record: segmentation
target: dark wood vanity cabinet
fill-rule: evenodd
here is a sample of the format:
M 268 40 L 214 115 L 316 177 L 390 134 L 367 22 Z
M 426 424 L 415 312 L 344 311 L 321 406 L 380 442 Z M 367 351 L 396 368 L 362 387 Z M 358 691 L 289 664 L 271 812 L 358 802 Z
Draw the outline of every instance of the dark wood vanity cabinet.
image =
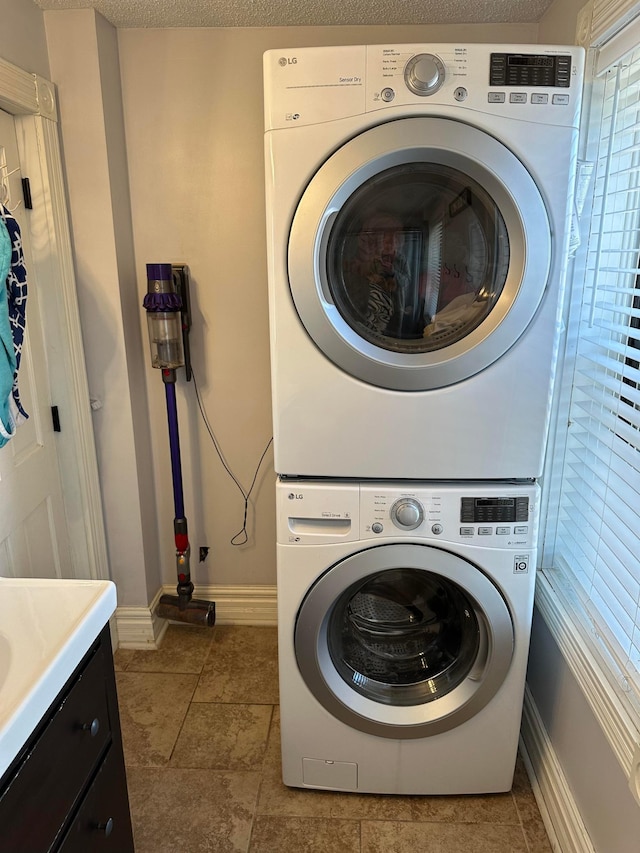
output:
M 108 624 L 93 644 L 28 741 L 0 781 L 0 853 L 133 853 L 134 849 L 130 817 L 109 629 Z

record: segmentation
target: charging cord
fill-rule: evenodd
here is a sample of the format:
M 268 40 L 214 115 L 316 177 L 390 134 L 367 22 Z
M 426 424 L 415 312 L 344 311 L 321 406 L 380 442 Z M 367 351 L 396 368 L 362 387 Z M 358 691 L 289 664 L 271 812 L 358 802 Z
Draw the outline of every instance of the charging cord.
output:
M 192 366 L 191 371 L 197 401 L 201 416 L 217 454 L 223 467 L 242 495 L 244 502 L 244 514 L 242 527 L 230 540 L 231 545 L 240 546 L 248 542 L 247 522 L 249 501 L 257 480 L 259 472 L 265 457 L 273 441 L 273 437 L 270 438 L 260 457 L 249 490 L 245 490 L 225 460 L 224 455 L 210 424 L 200 396 L 195 373 Z

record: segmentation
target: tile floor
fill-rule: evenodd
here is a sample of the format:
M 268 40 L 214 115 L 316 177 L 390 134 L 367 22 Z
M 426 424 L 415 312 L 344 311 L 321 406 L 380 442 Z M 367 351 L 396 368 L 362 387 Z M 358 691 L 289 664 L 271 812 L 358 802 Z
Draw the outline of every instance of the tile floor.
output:
M 487 796 L 443 797 L 377 796 L 288 789 L 280 779 L 276 628 L 220 626 L 210 629 L 170 626 L 159 651 L 116 651 L 117 683 L 136 853 L 341 853 L 552 853 L 523 764 L 519 759 L 512 793 Z

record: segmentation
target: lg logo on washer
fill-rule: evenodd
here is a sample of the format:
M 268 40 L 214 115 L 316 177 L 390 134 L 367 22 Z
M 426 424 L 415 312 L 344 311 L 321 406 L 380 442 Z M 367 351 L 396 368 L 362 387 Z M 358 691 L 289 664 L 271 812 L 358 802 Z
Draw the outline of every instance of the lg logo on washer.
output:
M 298 494 L 291 492 L 293 493 L 289 493 L 288 498 L 290 500 L 301 500 L 304 498 L 303 494 Z
M 279 64 L 281 67 L 285 67 L 289 65 L 293 65 L 297 64 L 297 57 L 281 57 L 279 60 Z

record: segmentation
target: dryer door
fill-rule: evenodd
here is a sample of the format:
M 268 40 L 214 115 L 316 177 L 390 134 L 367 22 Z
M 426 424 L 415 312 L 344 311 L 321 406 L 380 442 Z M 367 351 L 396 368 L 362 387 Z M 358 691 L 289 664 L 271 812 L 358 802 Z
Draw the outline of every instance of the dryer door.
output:
M 350 140 L 324 163 L 304 191 L 292 221 L 288 251 L 288 268 L 291 293 L 301 321 L 319 348 L 340 368 L 371 385 L 411 392 L 444 387 L 470 377 L 500 358 L 524 332 L 534 316 L 546 287 L 551 258 L 550 223 L 539 189 L 521 161 L 497 139 L 465 123 L 441 118 L 408 118 L 379 125 Z
M 317 580 L 306 596 L 297 616 L 294 641 L 297 663 L 304 680 L 315 697 L 332 715 L 358 730 L 390 738 L 417 738 L 451 730 L 478 713 L 500 689 L 509 670 L 514 648 L 514 630 L 509 610 L 499 590 L 480 569 L 461 557 L 435 547 L 412 544 L 391 544 L 360 551 L 336 564 Z

